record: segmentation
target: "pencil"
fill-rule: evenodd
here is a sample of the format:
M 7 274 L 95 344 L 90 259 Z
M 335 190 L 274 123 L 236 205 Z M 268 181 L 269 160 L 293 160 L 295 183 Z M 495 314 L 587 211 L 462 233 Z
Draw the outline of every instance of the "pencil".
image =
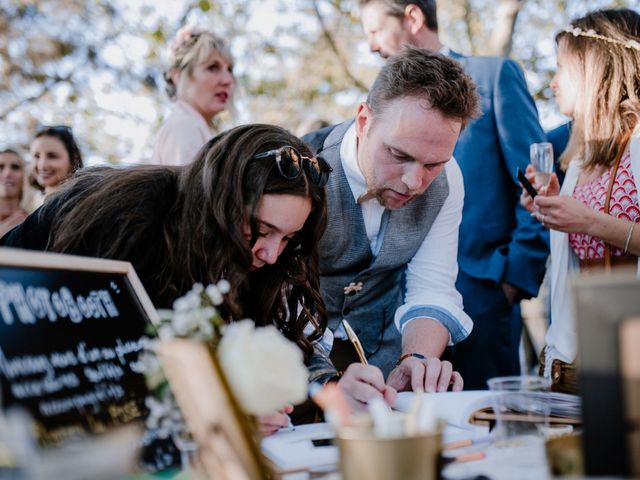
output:
M 456 463 L 464 463 L 474 461 L 482 460 L 486 458 L 486 452 L 473 452 L 459 455 L 454 457 L 443 457 L 443 464 Z
M 478 438 L 458 440 L 443 444 L 442 449 L 445 450 L 450 450 L 467 447 L 473 445 L 481 443 L 487 443 L 492 441 L 495 439 L 490 435 L 479 437 Z
M 368 362 L 363 348 L 357 336 L 345 318 L 342 321 L 345 330 L 347 334 L 348 338 L 353 345 L 359 358 L 361 363 L 368 365 Z

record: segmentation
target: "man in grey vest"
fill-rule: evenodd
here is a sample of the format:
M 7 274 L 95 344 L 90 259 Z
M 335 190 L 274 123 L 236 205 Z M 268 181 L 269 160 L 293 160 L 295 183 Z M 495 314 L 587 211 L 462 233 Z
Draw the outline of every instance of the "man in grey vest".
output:
M 335 333 L 334 349 L 345 337 L 340 321 L 346 319 L 360 338 L 369 362 L 379 367 L 387 378 L 387 385 L 399 390 L 446 391 L 452 384 L 454 391 L 462 388 L 463 380 L 449 362 L 439 360 L 446 346 L 463 340 L 472 329 L 472 321 L 463 311 L 461 296 L 456 290 L 458 229 L 463 205 L 464 189 L 460 170 L 452 155 L 460 131 L 478 111 L 478 99 L 473 82 L 456 62 L 441 55 L 414 48 L 408 48 L 388 61 L 377 77 L 366 101 L 360 104 L 354 120 L 309 134 L 303 139 L 334 168 L 327 185 L 328 225 L 320 244 L 321 287 L 329 318 L 329 327 Z M 361 401 L 365 402 L 372 396 L 363 390 Z
M 451 50 L 440 42 L 438 30 L 436 0 L 360 0 L 362 24 L 372 50 L 385 58 L 397 52 L 406 44 L 440 53 L 458 61 L 475 82 L 481 96 L 482 116 L 471 122 L 461 134 L 454 152 L 463 174 L 466 197 L 459 234 L 457 290 L 462 294 L 465 311 L 473 320 L 474 329 L 469 338 L 453 347 L 453 362 L 465 380 L 465 386 L 471 389 L 487 388 L 486 379 L 497 376 L 516 375 L 520 373 L 519 348 L 522 325 L 519 303 L 521 299 L 536 296 L 544 274 L 549 248 L 548 230 L 519 203 L 520 184 L 516 177 L 517 169 L 525 170 L 529 162 L 529 148 L 532 143 L 547 141 L 539 123 L 535 103 L 528 90 L 521 66 L 509 59 L 496 57 L 466 56 Z

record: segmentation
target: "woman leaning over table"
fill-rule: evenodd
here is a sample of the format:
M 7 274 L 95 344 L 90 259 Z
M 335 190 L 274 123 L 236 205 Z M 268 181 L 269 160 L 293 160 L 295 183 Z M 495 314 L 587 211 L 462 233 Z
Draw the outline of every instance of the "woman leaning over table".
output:
M 576 323 L 569 288 L 569 277 L 579 271 L 629 264 L 637 267 L 640 250 L 640 208 L 638 202 L 640 173 L 640 15 L 629 9 L 595 11 L 574 21 L 557 35 L 557 71 L 551 83 L 560 111 L 574 120 L 568 145 L 560 160 L 567 170 L 562 189 L 554 173 L 547 187 L 536 183 L 534 167 L 528 166 L 527 175 L 540 193 L 534 200 L 524 191 L 520 200 L 551 232 L 550 292 L 551 296 L 551 325 L 546 336 L 546 345 L 541 357 L 541 372 L 552 379 L 554 390 L 576 392 L 576 374 L 574 364 L 577 351 Z
M 337 376 L 328 358 L 325 338 L 327 320 L 319 289 L 317 244 L 327 222 L 324 187 L 331 168 L 322 160 L 315 158 L 299 139 L 279 127 L 264 125 L 244 125 L 219 135 L 206 144 L 192 164 L 182 167 L 143 166 L 124 169 L 103 168 L 84 171 L 70 181 L 42 207 L 1 240 L 1 245 L 131 261 L 156 308 L 167 308 L 197 282 L 207 285 L 224 278 L 232 285 L 224 306 L 228 319 L 253 318 L 257 325 L 274 324 L 303 351 L 310 373 L 310 381 L 325 382 Z M 350 401 L 362 403 L 385 389 L 382 373 L 375 367 L 356 364 L 346 372 L 338 382 Z M 261 420 L 262 433 L 271 433 L 287 423 L 288 409 Z M 395 392 L 390 388 L 384 393 L 388 401 L 393 403 Z
M 156 139 L 152 163 L 162 165 L 184 165 L 192 162 L 201 146 L 216 134 L 211 124 L 215 116 L 227 109 L 230 103 L 235 83 L 232 71 L 233 63 L 230 52 L 224 41 L 212 33 L 192 26 L 186 26 L 178 31 L 169 48 L 170 67 L 164 74 L 167 92 L 170 98 L 175 101 L 172 111 L 161 127 Z
M 26 183 L 25 162 L 15 150 L 10 149 L 0 150 L 0 237 L 24 220 L 27 216 L 27 212 L 24 206 L 27 188 Z

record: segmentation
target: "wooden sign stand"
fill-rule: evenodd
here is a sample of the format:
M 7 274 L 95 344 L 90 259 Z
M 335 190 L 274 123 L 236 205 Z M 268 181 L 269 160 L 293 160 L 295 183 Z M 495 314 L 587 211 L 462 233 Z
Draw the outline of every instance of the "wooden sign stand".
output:
M 217 360 L 203 343 L 183 339 L 160 342 L 158 352 L 167 378 L 193 435 L 200 446 L 199 459 L 207 475 L 218 480 L 264 480 L 273 476 L 265 464 L 248 418 L 241 410 L 234 398 Z

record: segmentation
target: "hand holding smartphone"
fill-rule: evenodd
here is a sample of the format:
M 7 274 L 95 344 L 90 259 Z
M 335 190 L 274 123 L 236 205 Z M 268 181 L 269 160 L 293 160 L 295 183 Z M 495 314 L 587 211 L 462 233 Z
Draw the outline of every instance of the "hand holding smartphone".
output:
M 529 181 L 519 167 L 517 170 L 517 177 L 520 182 L 522 185 L 527 191 L 528 192 L 532 199 L 535 198 L 538 193 L 531 183 Z

